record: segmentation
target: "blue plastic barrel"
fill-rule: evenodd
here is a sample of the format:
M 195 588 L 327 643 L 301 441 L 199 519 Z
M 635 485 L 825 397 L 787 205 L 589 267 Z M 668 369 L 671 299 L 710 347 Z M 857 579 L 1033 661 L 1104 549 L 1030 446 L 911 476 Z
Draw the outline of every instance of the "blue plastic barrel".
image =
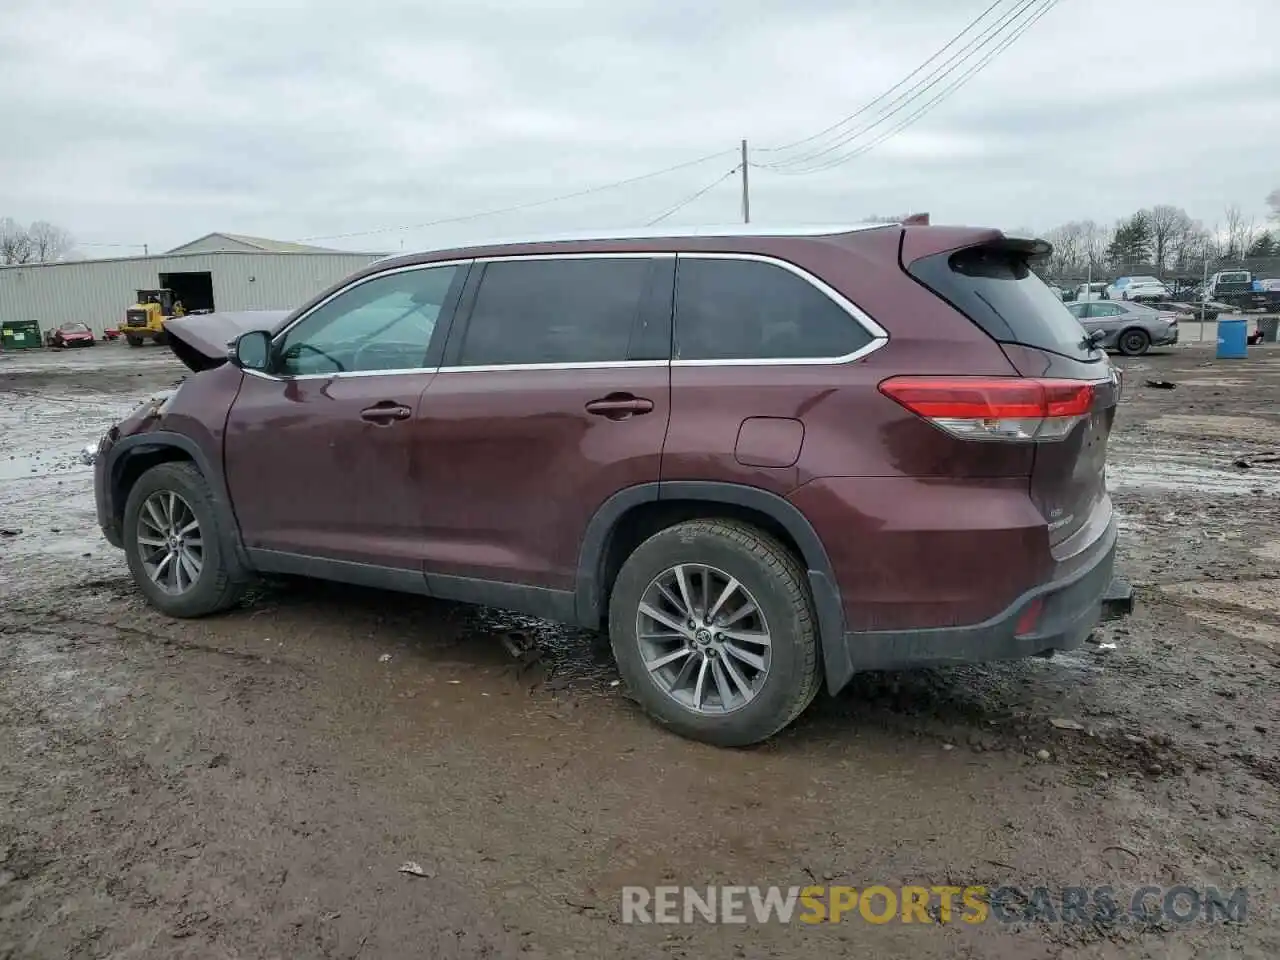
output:
M 1247 321 L 1243 319 L 1219 319 L 1217 325 L 1218 336 L 1216 358 L 1221 359 L 1242 359 L 1247 357 Z

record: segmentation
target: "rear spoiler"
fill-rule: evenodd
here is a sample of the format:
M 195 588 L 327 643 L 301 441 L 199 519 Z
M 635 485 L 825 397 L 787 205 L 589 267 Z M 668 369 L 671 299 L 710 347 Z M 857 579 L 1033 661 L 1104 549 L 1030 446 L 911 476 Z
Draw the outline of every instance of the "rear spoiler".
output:
M 1052 245 L 1042 239 L 1008 236 L 996 229 L 964 227 L 929 227 L 904 221 L 900 251 L 900 261 L 904 268 L 922 258 L 971 248 L 982 247 L 995 252 L 1003 252 L 1031 259 L 1046 257 L 1052 252 Z

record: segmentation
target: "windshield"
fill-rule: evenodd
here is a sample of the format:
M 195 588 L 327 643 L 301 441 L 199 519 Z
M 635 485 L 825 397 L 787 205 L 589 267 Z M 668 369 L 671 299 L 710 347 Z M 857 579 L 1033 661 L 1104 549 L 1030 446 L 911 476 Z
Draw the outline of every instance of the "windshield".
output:
M 90 331 L 84 323 L 70 322 L 61 325 L 59 329 L 65 332 L 69 332 L 86 333 Z

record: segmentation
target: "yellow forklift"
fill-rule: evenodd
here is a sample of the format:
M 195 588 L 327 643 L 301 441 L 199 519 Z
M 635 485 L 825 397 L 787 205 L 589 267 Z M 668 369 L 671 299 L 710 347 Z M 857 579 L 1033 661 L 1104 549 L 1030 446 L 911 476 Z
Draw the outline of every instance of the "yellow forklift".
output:
M 122 332 L 130 347 L 139 347 L 149 339 L 160 345 L 166 344 L 165 321 L 174 317 L 183 316 L 185 312 L 181 301 L 175 301 L 173 291 L 169 289 L 137 290 L 136 302 L 126 310 L 124 326 Z

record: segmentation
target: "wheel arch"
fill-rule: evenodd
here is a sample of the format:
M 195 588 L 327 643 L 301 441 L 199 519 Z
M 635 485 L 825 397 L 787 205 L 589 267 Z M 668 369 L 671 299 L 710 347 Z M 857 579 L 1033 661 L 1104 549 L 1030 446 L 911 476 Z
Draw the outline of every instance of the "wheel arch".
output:
M 1144 328 L 1141 324 L 1135 322 L 1131 322 L 1126 325 L 1121 327 L 1115 335 L 1115 341 L 1117 348 L 1123 352 L 1123 343 L 1126 336 L 1135 333 L 1140 333 L 1149 346 L 1153 339 L 1149 331 Z
M 215 510 L 219 513 L 219 528 L 222 534 L 224 554 L 236 576 L 246 575 L 251 569 L 240 537 L 239 530 L 221 471 L 216 469 L 207 454 L 195 440 L 182 434 L 165 431 L 155 431 L 123 438 L 110 450 L 105 472 L 108 486 L 108 501 L 113 520 L 122 528 L 124 509 L 132 486 L 149 468 L 170 462 L 190 462 L 198 469 L 209 485 Z
M 798 508 L 780 496 L 758 488 L 732 483 L 704 481 L 669 481 L 629 487 L 613 495 L 599 507 L 587 525 L 580 548 L 575 587 L 575 613 L 581 626 L 600 630 L 608 615 L 608 596 L 621 563 L 635 546 L 660 530 L 689 519 L 721 517 L 753 522 L 792 549 L 806 570 L 816 610 L 829 686 L 835 689 L 847 680 L 841 661 L 844 620 L 840 597 L 827 552 L 815 530 Z

